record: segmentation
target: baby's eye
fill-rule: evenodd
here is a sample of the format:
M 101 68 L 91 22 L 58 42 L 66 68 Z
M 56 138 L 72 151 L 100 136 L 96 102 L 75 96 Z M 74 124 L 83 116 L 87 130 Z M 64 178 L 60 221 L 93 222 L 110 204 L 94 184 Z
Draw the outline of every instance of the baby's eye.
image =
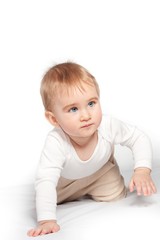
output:
M 92 101 L 88 103 L 88 106 L 92 107 L 96 104 L 94 103 L 96 102 Z
M 79 109 L 77 107 L 73 107 L 68 111 L 71 112 L 75 112 Z

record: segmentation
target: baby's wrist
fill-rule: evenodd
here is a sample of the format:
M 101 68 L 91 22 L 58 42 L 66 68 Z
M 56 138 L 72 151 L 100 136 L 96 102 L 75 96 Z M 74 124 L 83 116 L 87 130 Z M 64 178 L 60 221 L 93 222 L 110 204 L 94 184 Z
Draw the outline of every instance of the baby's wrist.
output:
M 57 221 L 55 220 L 41 220 L 43 221 L 39 221 L 38 224 L 41 225 L 48 223 L 57 223 Z
M 135 169 L 134 172 L 135 173 L 149 174 L 151 173 L 151 169 L 150 169 L 146 167 L 139 167 Z

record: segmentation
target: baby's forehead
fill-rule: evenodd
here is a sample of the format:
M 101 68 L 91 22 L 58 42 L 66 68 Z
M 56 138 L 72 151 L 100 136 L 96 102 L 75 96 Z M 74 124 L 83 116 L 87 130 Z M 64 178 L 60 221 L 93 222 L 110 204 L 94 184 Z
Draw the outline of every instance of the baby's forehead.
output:
M 63 89 L 61 93 L 56 96 L 55 97 L 55 102 L 54 100 L 55 106 L 61 107 L 64 109 L 65 109 L 74 105 L 78 106 L 82 104 L 86 104 L 86 103 L 94 100 L 99 98 L 96 88 L 94 86 L 86 85 L 86 88 L 82 89 L 77 87 L 73 88 L 71 88 L 67 91 L 66 89 Z
M 67 95 L 65 94 L 69 95 L 73 95 L 81 93 L 81 94 L 87 91 L 88 89 L 89 88 L 96 89 L 96 88 L 93 82 L 89 81 L 91 82 L 77 82 L 76 84 L 76 82 L 73 84 L 69 84 L 61 85 L 59 88 L 57 93 L 59 93 L 59 95 L 62 95 L 62 98 L 64 94 Z

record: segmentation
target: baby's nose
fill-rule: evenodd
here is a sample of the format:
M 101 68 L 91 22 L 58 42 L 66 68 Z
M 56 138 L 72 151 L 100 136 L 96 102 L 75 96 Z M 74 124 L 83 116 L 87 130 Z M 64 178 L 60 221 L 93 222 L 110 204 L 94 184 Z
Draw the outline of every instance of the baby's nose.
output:
M 80 121 L 89 121 L 87 120 L 91 119 L 90 113 L 86 110 L 81 113 Z

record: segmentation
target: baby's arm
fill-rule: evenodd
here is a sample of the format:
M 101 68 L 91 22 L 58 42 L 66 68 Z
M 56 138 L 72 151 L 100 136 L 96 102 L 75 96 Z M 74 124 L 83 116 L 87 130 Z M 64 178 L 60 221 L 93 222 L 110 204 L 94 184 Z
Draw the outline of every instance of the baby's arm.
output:
M 56 221 L 57 220 L 48 220 L 44 221 L 41 221 L 39 222 L 37 227 L 28 231 L 28 236 L 35 237 L 41 235 L 52 233 L 56 232 L 60 230 L 60 228 Z
M 133 192 L 136 187 L 137 194 L 140 195 L 148 196 L 156 192 L 156 188 L 150 175 L 151 171 L 152 163 L 152 147 L 151 142 L 148 136 L 143 132 L 136 127 L 113 118 L 111 119 L 110 128 L 110 137 L 114 144 L 120 144 L 127 147 L 131 149 L 135 163 L 134 166 L 134 173 L 130 182 L 129 187 L 130 192 Z
M 37 236 L 56 232 L 60 230 L 60 228 L 56 220 L 57 194 L 56 190 L 57 182 L 58 182 L 65 158 L 65 155 L 63 147 L 63 143 L 60 138 L 58 138 L 55 132 L 51 132 L 47 137 L 41 156 L 39 164 L 37 170 L 35 184 L 36 196 L 35 201 L 36 199 L 36 210 L 37 214 L 38 226 L 34 228 L 29 230 L 27 234 L 30 236 L 36 237 Z
M 135 187 L 138 195 L 142 195 L 147 196 L 151 195 L 156 192 L 156 188 L 154 183 L 150 175 L 151 170 L 148 168 L 142 167 L 138 167 L 140 168 L 136 168 L 130 182 L 129 187 L 130 192 L 133 192 Z

